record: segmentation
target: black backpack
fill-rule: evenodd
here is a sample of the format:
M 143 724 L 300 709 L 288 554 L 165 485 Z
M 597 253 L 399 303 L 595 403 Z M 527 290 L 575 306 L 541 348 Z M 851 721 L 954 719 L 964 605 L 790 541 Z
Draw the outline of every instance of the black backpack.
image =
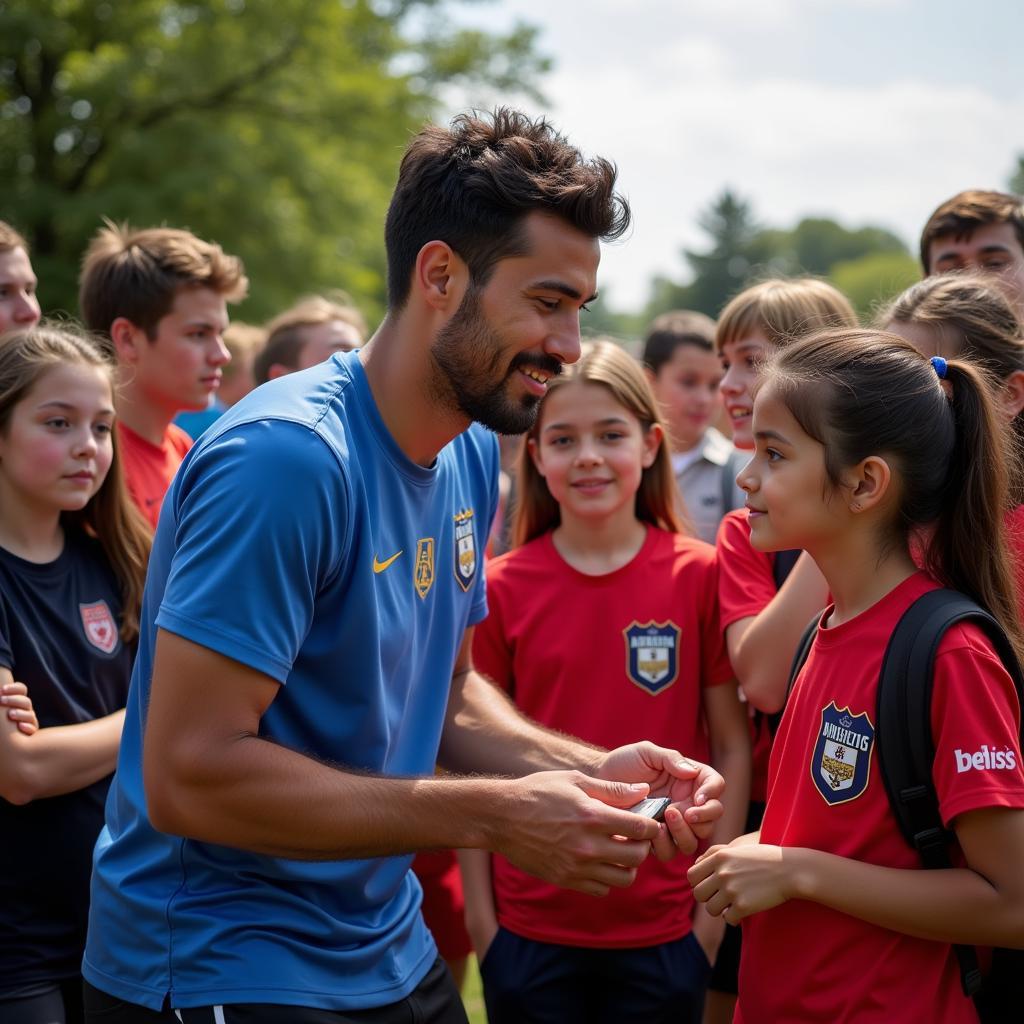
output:
M 925 869 L 951 868 L 949 846 L 955 836 L 943 827 L 932 777 L 933 748 L 930 716 L 934 660 L 940 643 L 947 630 L 957 622 L 972 621 L 984 631 L 1013 680 L 1021 705 L 1024 709 L 1024 676 L 1012 645 L 995 619 L 978 604 L 956 591 L 941 589 L 928 592 L 908 607 L 892 633 L 883 658 L 877 696 L 875 734 L 881 772 L 892 810 L 906 841 L 917 850 Z M 955 946 L 964 993 L 974 999 L 982 1024 L 1007 1024 L 1024 1018 L 1024 951 L 995 948 L 991 971 L 983 978 L 974 947 Z M 803 634 L 792 665 L 788 684 L 790 691 L 808 656 L 817 630 L 819 617 L 815 617 Z

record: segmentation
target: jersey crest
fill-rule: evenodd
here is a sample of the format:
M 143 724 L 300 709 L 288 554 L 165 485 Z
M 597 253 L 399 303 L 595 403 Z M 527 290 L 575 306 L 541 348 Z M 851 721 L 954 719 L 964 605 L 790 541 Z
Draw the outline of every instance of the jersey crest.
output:
M 678 651 L 680 636 L 680 629 L 670 621 L 657 623 L 652 620 L 642 624 L 634 622 L 623 631 L 626 649 L 626 672 L 631 681 L 652 695 L 658 694 L 673 684 L 678 676 Z
M 866 712 L 852 716 L 848 708 L 838 709 L 833 702 L 821 711 L 821 728 L 812 754 L 811 775 L 815 786 L 828 804 L 835 805 L 851 801 L 862 795 L 868 784 L 870 769 L 870 759 L 875 736 L 875 729 Z
M 80 612 L 84 633 L 89 643 L 105 654 L 112 654 L 117 647 L 119 639 L 119 631 L 113 615 L 105 601 L 100 601 L 92 603 L 79 605 Z
M 465 509 L 454 515 L 454 569 L 455 577 L 463 591 L 467 591 L 473 582 L 476 574 L 478 559 L 474 525 L 474 513 L 472 509 Z
M 435 575 L 434 538 L 421 538 L 417 542 L 416 557 L 414 567 L 414 582 L 415 588 L 421 599 L 425 599 L 433 584 Z

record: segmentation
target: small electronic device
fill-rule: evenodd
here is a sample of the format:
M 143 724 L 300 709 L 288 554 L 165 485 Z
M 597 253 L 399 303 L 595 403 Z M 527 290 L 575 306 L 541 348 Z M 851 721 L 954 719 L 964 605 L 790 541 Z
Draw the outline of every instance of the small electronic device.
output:
M 647 817 L 659 822 L 663 821 L 666 808 L 670 805 L 671 799 L 664 797 L 652 797 L 643 800 L 637 804 L 627 809 L 631 812 Z

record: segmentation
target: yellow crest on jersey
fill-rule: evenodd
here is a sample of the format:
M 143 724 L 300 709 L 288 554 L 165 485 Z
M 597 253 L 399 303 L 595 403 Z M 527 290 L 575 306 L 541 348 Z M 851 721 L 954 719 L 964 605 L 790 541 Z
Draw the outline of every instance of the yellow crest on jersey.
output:
M 414 568 L 414 582 L 415 588 L 421 599 L 425 598 L 433 585 L 435 573 L 434 537 L 418 539 Z

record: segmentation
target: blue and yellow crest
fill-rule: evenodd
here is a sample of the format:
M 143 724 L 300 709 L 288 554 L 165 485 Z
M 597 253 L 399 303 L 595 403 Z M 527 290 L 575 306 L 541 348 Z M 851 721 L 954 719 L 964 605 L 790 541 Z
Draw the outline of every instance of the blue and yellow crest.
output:
M 477 571 L 478 555 L 475 537 L 474 520 L 474 513 L 472 509 L 465 509 L 453 516 L 454 573 L 456 579 L 463 591 L 467 591 L 473 582 Z
M 434 537 L 418 539 L 414 569 L 414 587 L 422 600 L 426 597 L 433 584 L 435 575 Z
M 870 759 L 876 731 L 866 712 L 853 716 L 848 708 L 840 709 L 833 702 L 821 711 L 821 726 L 812 757 L 810 769 L 813 782 L 827 803 L 833 805 L 848 802 L 862 795 L 867 786 L 870 772 Z
M 643 624 L 634 622 L 623 631 L 626 649 L 626 672 L 631 681 L 651 694 L 659 693 L 673 684 L 678 676 L 678 652 L 680 636 L 680 629 L 670 621 L 659 623 L 649 621 Z

